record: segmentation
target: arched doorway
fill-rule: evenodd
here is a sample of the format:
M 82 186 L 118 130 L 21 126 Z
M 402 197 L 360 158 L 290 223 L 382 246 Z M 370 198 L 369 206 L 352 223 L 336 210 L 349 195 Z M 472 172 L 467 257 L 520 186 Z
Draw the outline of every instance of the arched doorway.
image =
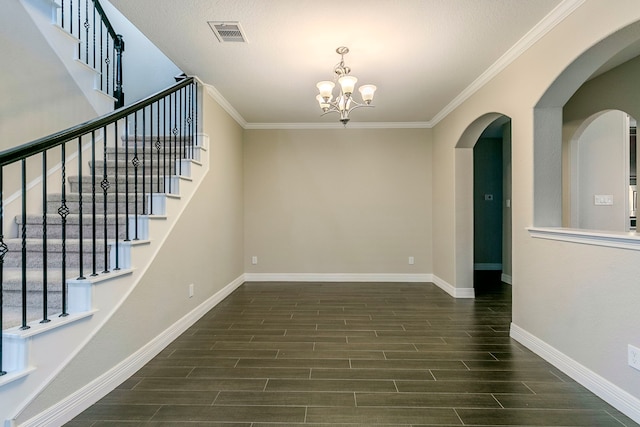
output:
M 456 262 L 456 282 L 467 284 L 471 288 L 475 288 L 476 279 L 481 276 L 491 276 L 491 272 L 476 275 L 476 271 L 492 272 L 499 281 L 511 282 L 511 217 L 510 213 L 511 175 L 511 129 L 509 117 L 499 113 L 489 113 L 477 119 L 467 127 L 457 143 L 455 153 L 455 186 Z M 474 150 L 479 141 L 483 146 L 486 141 L 490 150 L 483 150 L 490 157 L 478 162 Z M 485 259 L 476 257 L 480 248 L 484 250 L 483 257 L 490 253 L 492 257 L 499 257 L 499 262 L 492 258 L 488 263 Z M 499 185 L 499 191 L 485 192 L 488 187 L 479 185 L 479 180 L 493 188 Z M 486 163 L 490 158 L 491 164 L 486 171 L 479 171 L 478 166 Z M 489 242 L 484 238 L 489 234 L 494 238 Z M 499 157 L 499 166 L 496 165 L 496 157 Z M 499 210 L 499 219 L 494 217 Z M 499 148 L 499 156 L 495 155 Z

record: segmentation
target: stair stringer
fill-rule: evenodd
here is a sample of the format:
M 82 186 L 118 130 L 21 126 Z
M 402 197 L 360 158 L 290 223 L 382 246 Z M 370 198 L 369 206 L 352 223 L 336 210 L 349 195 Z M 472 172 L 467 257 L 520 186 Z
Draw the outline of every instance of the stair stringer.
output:
M 98 89 L 97 83 L 100 73 L 77 59 L 79 40 L 57 25 L 54 20 L 59 5 L 54 0 L 19 0 L 47 41 L 94 110 L 98 117 L 113 111 L 115 98 Z
M 179 197 L 166 197 L 166 215 L 145 216 L 143 220 L 148 218 L 148 232 L 152 239 L 126 242 L 120 242 L 122 268 L 125 273 L 99 285 L 91 285 L 92 310 L 64 318 L 76 321 L 63 323 L 60 328 L 47 329 L 41 334 L 36 333 L 37 325 L 32 332 L 25 332 L 25 350 L 18 353 L 24 356 L 26 362 L 22 372 L 10 373 L 16 377 L 13 381 L 0 385 L 0 418 L 6 427 L 15 426 L 31 426 L 54 425 L 59 414 L 46 411 L 36 410 L 37 416 L 25 410 L 90 341 L 112 317 L 144 277 L 145 273 L 191 200 L 209 171 L 208 136 L 200 133 L 196 144 L 200 152 L 196 157 L 201 161 L 192 161 L 191 172 L 192 176 L 181 180 Z

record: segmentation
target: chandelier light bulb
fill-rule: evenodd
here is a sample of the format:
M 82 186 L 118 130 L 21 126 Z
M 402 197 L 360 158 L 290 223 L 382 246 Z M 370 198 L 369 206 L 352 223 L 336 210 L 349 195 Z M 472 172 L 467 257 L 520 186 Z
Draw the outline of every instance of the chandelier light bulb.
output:
M 374 96 L 374 94 L 377 88 L 375 85 L 364 85 L 359 87 L 359 90 L 361 94 L 363 101 L 368 105 L 370 104 Z
M 327 103 L 332 97 L 332 91 L 336 84 L 331 81 L 321 81 L 316 85 L 320 93 L 320 97 L 321 95 Z
M 345 75 L 337 79 L 341 86 L 342 90 L 342 91 L 345 95 L 349 96 L 353 93 L 357 79 L 356 77 L 349 75 Z

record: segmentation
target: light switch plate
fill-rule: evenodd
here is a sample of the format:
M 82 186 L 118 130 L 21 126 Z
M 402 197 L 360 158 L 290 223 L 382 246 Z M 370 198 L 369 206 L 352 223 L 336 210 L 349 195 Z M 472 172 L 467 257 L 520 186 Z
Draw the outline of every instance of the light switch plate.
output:
M 594 205 L 599 206 L 609 206 L 613 205 L 613 195 L 594 195 Z

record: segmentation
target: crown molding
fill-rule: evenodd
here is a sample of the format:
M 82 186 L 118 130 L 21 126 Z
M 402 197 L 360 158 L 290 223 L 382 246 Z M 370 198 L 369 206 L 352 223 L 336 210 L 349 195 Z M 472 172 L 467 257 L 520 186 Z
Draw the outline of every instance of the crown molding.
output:
M 346 127 L 337 121 L 329 123 L 249 123 L 243 128 L 248 129 L 259 129 L 263 130 L 268 129 L 288 130 L 295 129 L 304 129 L 308 130 L 319 129 L 401 129 L 426 129 L 434 127 L 430 122 L 350 122 Z
M 587 0 L 564 0 L 526 34 L 493 64 L 456 97 L 431 120 L 432 126 L 437 124 L 479 90 L 499 73 L 512 63 L 529 48 L 555 27 L 585 2 Z
M 206 89 L 208 94 L 229 114 L 242 128 L 246 129 L 248 124 L 240 114 L 220 93 L 215 87 L 209 84 L 203 84 Z

